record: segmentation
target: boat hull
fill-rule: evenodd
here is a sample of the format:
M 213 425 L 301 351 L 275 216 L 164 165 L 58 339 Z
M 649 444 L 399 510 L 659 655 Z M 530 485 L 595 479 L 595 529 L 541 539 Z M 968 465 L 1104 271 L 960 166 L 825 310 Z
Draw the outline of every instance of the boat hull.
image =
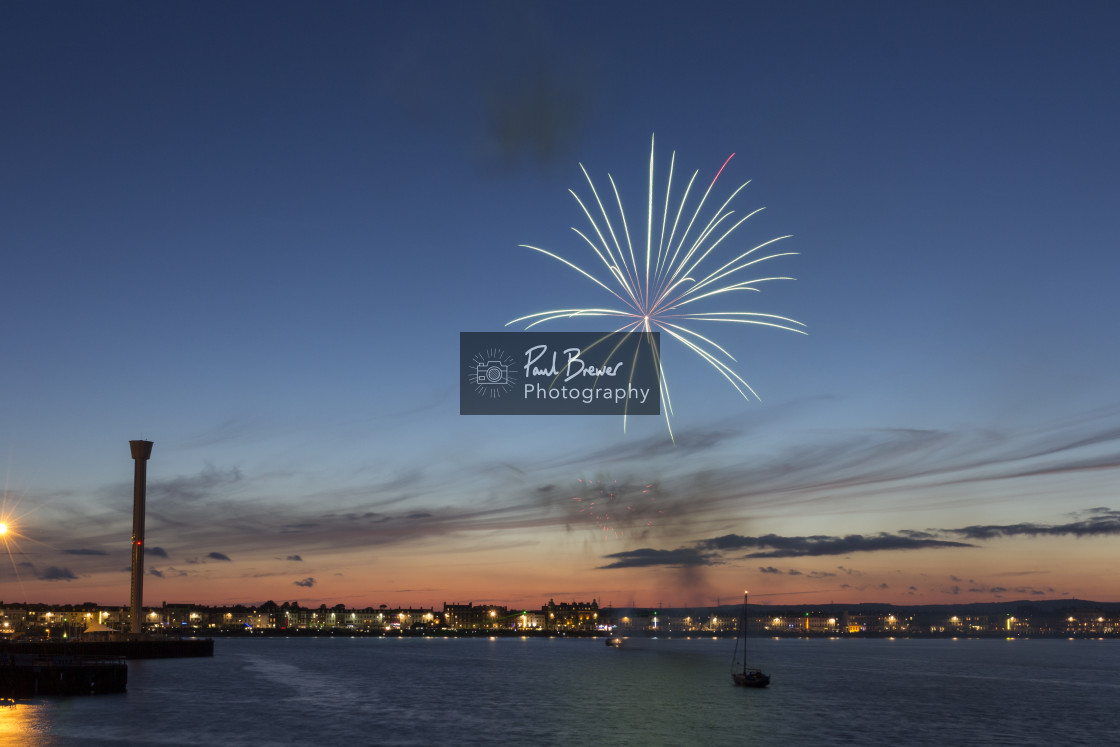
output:
M 762 688 L 767 687 L 770 682 L 770 676 L 758 670 L 748 670 L 744 672 L 736 672 L 732 673 L 733 680 L 736 685 L 745 687 Z

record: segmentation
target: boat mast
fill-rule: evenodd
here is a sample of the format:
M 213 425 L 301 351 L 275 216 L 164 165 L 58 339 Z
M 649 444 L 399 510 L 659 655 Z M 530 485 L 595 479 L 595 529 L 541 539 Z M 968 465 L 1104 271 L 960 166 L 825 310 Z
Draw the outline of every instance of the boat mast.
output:
M 747 669 L 747 647 L 746 643 L 747 639 L 747 625 L 748 617 L 747 613 L 749 593 L 746 589 L 744 592 L 744 604 L 742 613 L 741 624 L 743 640 L 743 670 L 745 675 Z

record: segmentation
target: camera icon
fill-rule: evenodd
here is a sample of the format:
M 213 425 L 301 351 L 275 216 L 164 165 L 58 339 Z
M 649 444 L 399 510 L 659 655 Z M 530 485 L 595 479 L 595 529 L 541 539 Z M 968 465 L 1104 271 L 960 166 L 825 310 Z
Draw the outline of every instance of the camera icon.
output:
M 476 368 L 476 383 L 480 385 L 486 385 L 507 386 L 510 384 L 509 375 L 509 366 L 499 361 L 495 361 L 491 360 L 484 363 L 477 363 Z

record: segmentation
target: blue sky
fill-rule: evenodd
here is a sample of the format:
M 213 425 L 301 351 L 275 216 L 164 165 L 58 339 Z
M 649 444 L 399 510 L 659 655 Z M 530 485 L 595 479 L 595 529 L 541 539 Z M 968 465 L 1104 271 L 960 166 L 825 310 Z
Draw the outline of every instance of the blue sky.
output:
M 1037 596 L 1117 597 L 1116 583 L 1091 570 L 1115 560 L 1120 412 L 1117 373 L 1118 98 L 1112 34 L 1120 15 L 1112 3 L 950 3 L 550 4 L 10 3 L 0 9 L 0 254 L 4 263 L 0 429 L 6 510 L 20 528 L 0 599 L 124 601 L 130 522 L 128 439 L 154 440 L 149 508 L 150 594 L 187 601 L 427 602 L 579 596 L 650 603 L 767 593 L 858 601 Z M 736 232 L 745 244 L 792 233 L 777 270 L 797 278 L 751 295 L 749 308 L 805 322 L 808 337 L 768 329 L 711 329 L 763 400 L 748 403 L 687 351 L 664 345 L 673 389 L 675 446 L 660 419 L 607 419 L 459 417 L 458 332 L 502 329 L 510 319 L 547 308 L 603 305 L 605 293 L 561 265 L 517 246 L 533 243 L 585 263 L 591 257 L 571 228 L 587 225 L 568 189 L 586 192 L 580 162 L 601 188 L 613 174 L 630 215 L 642 213 L 652 136 L 659 180 L 675 150 L 677 167 L 707 182 L 734 152 L 718 184 L 723 196 L 748 179 L 735 209 L 767 208 Z M 662 513 L 619 520 L 606 533 L 572 501 L 596 481 L 631 491 L 652 484 Z M 779 566 L 765 556 L 789 538 L 909 537 L 910 543 L 820 545 Z

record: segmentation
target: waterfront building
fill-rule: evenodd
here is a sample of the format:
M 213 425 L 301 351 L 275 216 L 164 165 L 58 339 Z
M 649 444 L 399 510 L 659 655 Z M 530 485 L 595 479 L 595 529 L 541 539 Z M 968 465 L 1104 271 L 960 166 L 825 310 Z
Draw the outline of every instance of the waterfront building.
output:
M 1100 635 L 1120 633 L 1120 622 L 1115 615 L 1109 616 L 1101 607 L 1070 609 L 1065 621 L 1065 632 L 1076 635 Z
M 444 625 L 448 628 L 456 630 L 491 630 L 516 627 L 516 620 L 512 620 L 507 607 L 495 605 L 449 604 L 445 602 L 443 606 Z
M 542 607 L 541 613 L 547 616 L 547 628 L 558 631 L 591 631 L 597 628 L 599 621 L 599 609 L 596 601 L 586 602 L 556 603 L 551 598 L 548 603 Z
M 530 611 L 524 610 L 519 613 L 513 612 L 514 629 L 529 631 L 547 630 L 548 616 L 542 611 Z

